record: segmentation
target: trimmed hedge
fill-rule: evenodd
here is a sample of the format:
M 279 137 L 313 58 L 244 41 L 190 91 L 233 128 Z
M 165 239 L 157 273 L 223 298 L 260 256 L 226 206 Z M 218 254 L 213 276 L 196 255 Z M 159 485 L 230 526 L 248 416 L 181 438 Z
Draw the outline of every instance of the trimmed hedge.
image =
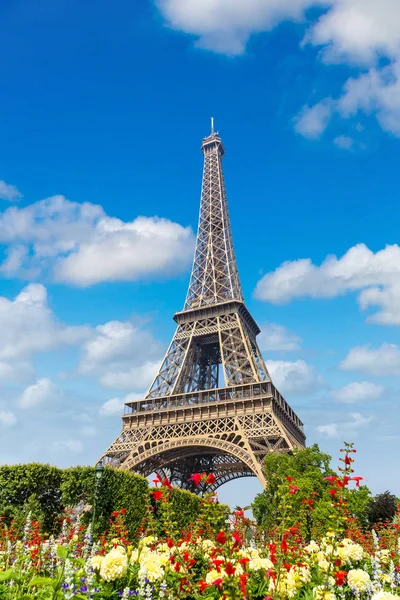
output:
M 224 505 L 206 503 L 198 496 L 189 492 L 175 488 L 168 495 L 168 501 L 154 501 L 147 479 L 130 472 L 106 467 L 99 484 L 96 505 L 96 532 L 104 532 L 107 528 L 111 513 L 126 508 L 125 521 L 132 539 L 140 527 L 150 528 L 161 535 L 165 532 L 172 534 L 190 530 L 191 526 L 200 522 L 206 523 L 212 530 L 218 530 L 223 527 L 230 510 Z M 96 485 L 95 468 L 81 466 L 63 469 L 44 464 L 33 463 L 21 465 L 0 467 L 0 517 L 5 516 L 8 521 L 14 519 L 21 525 L 30 511 L 32 518 L 42 523 L 43 530 L 48 533 L 58 532 L 60 525 L 62 512 L 67 507 L 72 507 L 81 503 L 93 507 Z M 92 509 L 84 512 L 83 521 L 89 523 L 92 517 Z

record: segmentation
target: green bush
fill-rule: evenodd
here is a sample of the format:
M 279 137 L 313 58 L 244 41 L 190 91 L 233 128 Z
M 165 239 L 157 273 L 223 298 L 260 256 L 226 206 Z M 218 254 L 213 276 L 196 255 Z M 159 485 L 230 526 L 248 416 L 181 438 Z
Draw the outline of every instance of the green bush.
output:
M 173 489 L 169 495 L 169 502 L 155 502 L 146 479 L 131 472 L 106 467 L 99 483 L 97 492 L 95 528 L 98 533 L 107 529 L 111 513 L 126 509 L 125 522 L 132 540 L 140 527 L 160 534 L 167 531 L 171 534 L 190 530 L 191 526 L 200 522 L 208 524 L 214 530 L 223 527 L 229 511 L 228 507 L 222 505 L 205 503 L 199 496 L 179 489 Z M 67 507 L 73 507 L 81 503 L 87 506 L 82 518 L 84 523 L 90 524 L 96 486 L 95 468 L 91 467 L 75 467 L 62 470 L 52 466 L 33 463 L 33 464 L 0 467 L 0 516 L 4 515 L 8 521 L 15 519 L 21 525 L 30 511 L 32 518 L 40 522 L 45 533 L 57 532 L 60 526 L 62 512 Z

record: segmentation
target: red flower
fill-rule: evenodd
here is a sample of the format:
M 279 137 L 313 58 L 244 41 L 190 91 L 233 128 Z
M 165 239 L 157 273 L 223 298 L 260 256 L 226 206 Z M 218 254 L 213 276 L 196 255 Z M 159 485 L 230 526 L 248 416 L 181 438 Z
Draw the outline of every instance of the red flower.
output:
M 247 595 L 246 585 L 246 581 L 249 576 L 249 574 L 248 573 L 244 573 L 239 576 L 240 587 L 244 598 L 246 599 Z
M 198 486 L 201 480 L 202 476 L 200 473 L 194 473 L 189 479 L 189 481 L 193 481 L 196 487 Z
M 115 511 L 110 514 L 114 517 L 118 517 L 119 516 L 119 512 L 117 511 Z
M 157 474 L 156 475 L 155 479 L 153 479 L 153 484 L 154 482 L 156 486 L 158 484 L 160 483 L 161 485 L 162 481 L 161 477 Z
M 224 561 L 219 559 L 213 559 L 212 561 L 218 573 L 220 573 L 220 568 Z
M 217 534 L 216 538 L 216 542 L 219 544 L 223 545 L 225 544 L 227 540 L 226 535 L 223 531 L 221 531 Z
M 242 540 L 240 536 L 237 532 L 233 532 L 232 535 L 233 539 L 235 540 L 234 543 L 233 548 L 235 548 L 241 545 L 242 544 Z
M 290 485 L 292 486 L 289 486 L 289 494 L 295 494 L 300 488 L 294 485 Z
M 246 568 L 246 564 L 250 562 L 250 559 L 248 558 L 241 558 L 238 560 L 239 564 L 240 564 L 245 568 Z
M 328 476 L 330 477 L 326 477 L 323 479 L 329 481 L 331 485 L 335 482 L 337 481 L 337 477 L 335 476 Z
M 281 548 L 285 555 L 287 553 L 288 549 L 288 545 L 285 539 L 283 541 L 282 539 L 281 545 L 280 543 Z
M 216 580 L 212 582 L 212 585 L 214 585 L 219 588 L 223 581 L 223 579 L 221 578 L 217 578 Z
M 287 476 L 286 475 L 286 480 L 289 481 L 290 484 L 293 480 L 293 477 Z
M 172 486 L 168 478 L 165 478 L 162 483 L 162 485 L 169 488 L 170 489 L 172 489 Z
M 344 460 L 344 462 L 346 465 L 350 465 L 353 461 L 349 456 L 347 453 Z
M 327 491 L 329 492 L 327 493 L 331 494 L 332 498 L 333 497 L 337 494 L 337 490 L 335 489 L 331 489 Z
M 161 500 L 163 497 L 163 492 L 160 490 L 156 490 L 152 492 L 154 500 Z
M 225 571 L 228 576 L 232 576 L 234 575 L 236 570 L 232 563 L 228 561 L 226 564 Z
M 349 478 L 353 481 L 356 481 L 356 487 L 359 487 L 360 483 L 364 478 L 362 477 L 357 476 Z
M 199 581 L 198 584 L 199 587 L 201 592 L 204 592 L 208 585 L 203 579 Z
M 208 485 L 212 485 L 216 482 L 216 478 L 214 474 L 212 473 L 210 473 L 207 478 L 207 483 Z
M 343 585 L 346 577 L 347 576 L 347 572 L 345 571 L 337 571 L 334 575 L 336 581 L 336 585 L 341 586 Z
M 124 515 L 126 514 L 126 509 L 124 508 L 121 509 L 121 514 Z

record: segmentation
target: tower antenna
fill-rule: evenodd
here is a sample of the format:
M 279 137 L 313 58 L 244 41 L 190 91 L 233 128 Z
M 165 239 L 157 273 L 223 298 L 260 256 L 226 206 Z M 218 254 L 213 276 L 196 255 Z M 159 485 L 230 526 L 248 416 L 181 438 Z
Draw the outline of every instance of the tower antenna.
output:
M 214 134 L 214 117 L 211 117 L 211 134 Z

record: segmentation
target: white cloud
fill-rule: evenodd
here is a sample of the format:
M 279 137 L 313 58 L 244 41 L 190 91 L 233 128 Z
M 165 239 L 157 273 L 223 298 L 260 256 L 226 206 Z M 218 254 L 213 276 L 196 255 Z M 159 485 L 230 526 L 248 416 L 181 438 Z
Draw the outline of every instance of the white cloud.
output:
M 112 321 L 96 327 L 94 335 L 83 344 L 79 370 L 83 374 L 98 377 L 101 384 L 106 387 L 118 389 L 141 389 L 147 387 L 155 375 L 160 363 L 161 353 L 159 344 L 153 337 L 150 332 L 131 322 Z
M 105 417 L 110 417 L 121 416 L 124 412 L 124 403 L 142 399 L 144 397 L 140 394 L 132 393 L 123 398 L 116 397 L 107 401 L 100 407 L 99 411 L 99 415 Z
M 11 427 L 17 423 L 17 420 L 13 412 L 7 411 L 0 411 L 0 427 Z
M 198 46 L 221 53 L 232 55 L 242 54 L 250 37 L 262 31 L 268 31 L 284 20 L 301 20 L 308 8 L 321 6 L 327 9 L 313 21 L 309 22 L 302 44 L 310 44 L 321 49 L 318 55 L 325 63 L 347 63 L 361 67 L 360 75 L 348 80 L 343 89 L 343 95 L 336 100 L 324 98 L 312 106 L 305 106 L 295 120 L 295 130 L 308 138 L 318 138 L 323 133 L 333 113 L 346 118 L 357 111 L 374 112 L 382 128 L 400 137 L 400 13 L 397 0 L 290 0 L 160 0 L 155 0 L 169 26 L 195 36 Z M 348 149 L 348 140 L 335 142 L 340 147 Z M 383 68 L 378 62 L 383 56 L 385 60 Z
M 339 427 L 337 423 L 330 423 L 332 424 L 321 425 L 317 426 L 317 431 L 320 433 L 325 434 L 330 438 L 337 437 L 338 433 Z
M 5 200 L 11 201 L 15 201 L 23 197 L 22 196 L 22 195 L 16 187 L 16 186 L 8 184 L 3 180 L 0 180 L 0 199 Z
M 254 33 L 270 30 L 282 20 L 292 19 L 297 21 L 304 17 L 304 11 L 311 6 L 330 4 L 329 0 L 190 0 L 156 0 L 158 7 L 171 27 L 193 35 L 197 38 L 197 45 L 203 48 L 230 55 L 236 55 L 244 52 L 249 37 Z
M 123 414 L 124 406 L 124 399 L 116 397 L 107 401 L 100 407 L 99 412 L 100 416 L 108 417 L 109 416 L 120 416 Z
M 335 137 L 333 141 L 333 142 L 338 148 L 343 149 L 349 150 L 353 147 L 354 143 L 354 140 L 350 137 L 342 135 Z
M 0 361 L 0 382 L 11 382 L 28 383 L 32 381 L 35 377 L 35 370 L 29 362 L 25 361 L 13 361 L 11 363 Z
M 276 303 L 283 303 L 301 297 L 324 298 L 339 296 L 352 291 L 362 290 L 358 298 L 361 309 L 365 309 L 371 306 L 379 306 L 381 310 L 368 317 L 367 321 L 385 324 L 400 324 L 400 247 L 396 245 L 388 245 L 384 249 L 374 253 L 363 244 L 359 244 L 349 249 L 339 260 L 336 256 L 328 256 L 320 266 L 314 265 L 310 259 L 301 259 L 284 263 L 274 271 L 263 276 L 257 285 L 254 293 L 256 298 Z
M 267 323 L 261 327 L 261 332 L 257 338 L 258 344 L 262 352 L 277 351 L 294 351 L 300 349 L 301 338 L 283 326 L 273 323 Z
M 329 98 L 322 101 L 312 106 L 304 106 L 302 110 L 295 120 L 295 131 L 305 137 L 313 139 L 319 138 L 326 128 L 332 115 L 332 103 Z
M 40 284 L 29 284 L 12 300 L 0 296 L 0 380 L 30 381 L 34 375 L 34 371 L 28 360 L 34 353 L 47 351 L 62 345 L 76 345 L 88 336 L 90 331 L 88 327 L 70 327 L 59 322 L 54 315 L 48 305 L 46 288 Z
M 48 275 L 57 281 L 84 287 L 105 281 L 118 281 L 137 280 L 144 277 L 167 277 L 183 271 L 191 260 L 194 241 L 194 236 L 191 229 L 158 217 L 138 217 L 129 223 L 107 216 L 101 207 L 90 203 L 77 203 L 69 201 L 62 196 L 54 196 L 23 208 L 11 207 L 0 214 L 0 243 L 6 246 L 7 256 L 0 269 L 3 274 L 9 277 L 33 278 L 42 275 Z
M 70 439 L 52 443 L 54 450 L 60 451 L 64 451 L 66 450 L 73 454 L 80 454 L 84 451 L 85 447 L 82 441 L 77 439 L 72 438 Z
M 400 13 L 397 0 L 345 0 L 334 0 L 330 9 L 321 16 L 316 23 L 312 25 L 307 35 L 307 41 L 319 46 L 324 46 L 324 60 L 333 62 L 342 61 L 368 64 L 375 62 L 379 56 L 384 55 L 392 58 L 398 56 L 400 48 Z
M 19 407 L 23 409 L 32 409 L 54 403 L 59 398 L 62 393 L 60 389 L 48 378 L 41 378 L 34 384 L 26 388 L 19 397 L 17 402 Z
M 351 349 L 346 357 L 339 365 L 340 369 L 350 371 L 357 371 L 375 376 L 400 376 L 400 348 L 394 344 L 383 344 L 378 348 L 374 349 L 367 345 L 355 347 Z
M 340 402 L 349 404 L 379 399 L 383 395 L 384 387 L 374 383 L 366 381 L 362 381 L 360 382 L 353 382 L 339 389 L 333 390 L 331 393 L 334 398 Z
M 302 360 L 298 360 L 294 362 L 284 361 L 267 361 L 266 363 L 272 379 L 273 383 L 282 394 L 309 395 L 319 390 L 324 384 L 323 378 L 318 373 L 314 367 Z
M 359 412 L 349 413 L 346 420 L 338 423 L 335 422 L 317 426 L 317 431 L 322 434 L 326 435 L 331 438 L 336 438 L 346 434 L 354 436 L 357 435 L 359 429 L 370 423 L 375 419 L 371 416 L 365 417 Z

